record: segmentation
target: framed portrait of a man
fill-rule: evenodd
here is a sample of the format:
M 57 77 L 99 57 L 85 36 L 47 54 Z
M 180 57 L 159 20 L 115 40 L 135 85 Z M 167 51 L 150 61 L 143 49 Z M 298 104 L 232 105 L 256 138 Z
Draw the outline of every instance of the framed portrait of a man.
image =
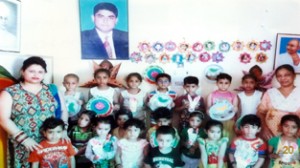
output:
M 128 27 L 128 1 L 126 0 L 79 0 L 80 16 L 81 45 L 81 59 L 99 59 L 122 60 L 129 60 Z
M 0 51 L 4 51 L 19 52 L 20 50 L 20 2 L 16 0 L 0 0 Z
M 295 70 L 296 73 L 300 73 L 300 34 L 289 34 L 279 33 L 277 34 L 276 47 L 275 58 L 274 65 L 274 69 L 281 65 L 285 64 L 289 64 L 293 66 Z

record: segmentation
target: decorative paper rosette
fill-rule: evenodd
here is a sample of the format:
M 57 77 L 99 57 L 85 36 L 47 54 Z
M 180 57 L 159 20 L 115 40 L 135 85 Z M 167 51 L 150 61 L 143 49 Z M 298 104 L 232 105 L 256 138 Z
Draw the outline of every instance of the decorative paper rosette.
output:
M 203 46 L 202 43 L 198 42 L 194 43 L 192 47 L 193 51 L 197 52 L 201 52 L 203 50 Z
M 226 100 L 222 100 L 222 101 L 217 102 L 212 106 L 211 106 L 209 110 L 209 114 L 212 119 L 220 121 L 224 121 L 229 120 L 234 117 L 235 113 L 234 111 L 233 113 L 233 106 L 230 102 Z
M 243 50 L 244 46 L 244 43 L 242 41 L 236 40 L 238 41 L 233 42 L 232 46 L 233 50 L 238 51 L 239 51 Z
M 182 67 L 184 65 L 183 60 L 184 60 L 184 56 L 182 54 L 178 53 L 177 53 L 173 55 L 171 59 L 173 60 L 171 61 L 175 63 L 179 66 L 177 67 Z
M 153 44 L 152 49 L 156 52 L 162 52 L 164 49 L 164 47 L 162 43 L 158 42 L 157 42 Z
M 186 61 L 190 63 L 191 63 L 195 62 L 197 58 L 196 54 L 192 52 L 188 52 L 186 56 Z
M 223 61 L 224 57 L 222 53 L 220 52 L 215 52 L 217 53 L 213 53 L 212 56 L 212 61 L 218 63 Z
M 167 63 L 171 62 L 170 61 L 170 57 L 167 53 L 163 53 L 159 58 L 159 61 L 164 64 Z
M 79 104 L 77 99 L 76 99 L 72 96 L 65 96 L 65 100 L 67 109 L 70 117 L 75 116 L 81 109 L 81 105 Z
M 204 71 L 206 79 L 208 79 L 210 81 L 215 82 L 216 80 L 217 75 L 218 75 L 223 72 L 223 68 L 221 66 L 214 64 L 207 66 Z
M 189 44 L 185 42 L 184 42 L 180 44 L 178 48 L 179 52 L 183 53 L 187 51 L 189 48 Z
M 97 116 L 106 117 L 104 116 L 109 116 L 113 111 L 113 106 L 110 101 L 107 98 L 100 96 L 96 97 L 94 97 L 89 100 L 86 105 L 86 109 L 88 110 L 92 110 L 92 111 L 96 112 Z
M 248 43 L 247 42 L 247 46 L 248 50 L 252 51 L 256 51 L 259 47 L 259 43 L 253 40 L 251 41 Z
M 219 51 L 224 52 L 228 52 L 230 49 L 230 44 L 228 42 L 224 42 L 222 41 L 219 45 Z
M 142 61 L 142 55 L 138 52 L 133 52 L 130 56 L 130 58 L 129 59 L 133 62 L 137 63 Z
M 240 58 L 239 56 L 240 62 L 245 64 L 250 63 L 252 58 L 249 53 L 245 53 L 247 52 L 240 54 Z
M 176 43 L 172 41 L 169 41 L 165 43 L 165 48 L 164 46 L 165 50 L 170 51 L 174 51 L 177 47 Z
M 150 53 L 146 54 L 144 58 L 145 58 L 145 62 L 149 63 L 150 64 L 156 62 L 156 58 L 157 59 L 155 55 L 153 53 Z
M 154 96 L 150 98 L 149 102 L 149 106 L 152 111 L 153 111 L 159 107 L 166 107 L 170 109 L 171 107 L 171 105 L 173 101 L 173 99 L 169 96 L 165 94 L 158 93 L 154 95 Z
M 208 62 L 211 58 L 210 54 L 208 52 L 204 52 L 200 54 L 199 55 L 199 60 L 202 62 Z
M 157 66 L 150 66 L 145 70 L 144 74 L 145 80 L 150 83 L 153 84 L 155 83 L 155 79 L 158 74 L 164 73 L 164 71 L 161 67 Z
M 204 46 L 205 50 L 210 51 L 214 49 L 215 47 L 215 43 L 212 41 L 206 41 L 204 44 Z
M 259 44 L 260 50 L 265 51 L 270 50 L 272 46 L 270 41 L 269 41 L 263 40 L 265 41 L 260 42 L 260 46 Z
M 141 52 L 146 53 L 151 51 L 151 47 L 150 43 L 146 42 L 140 42 L 138 47 L 140 51 Z
M 256 62 L 263 63 L 265 63 L 266 62 L 268 58 L 266 54 L 262 52 L 258 53 L 257 53 L 255 58 Z

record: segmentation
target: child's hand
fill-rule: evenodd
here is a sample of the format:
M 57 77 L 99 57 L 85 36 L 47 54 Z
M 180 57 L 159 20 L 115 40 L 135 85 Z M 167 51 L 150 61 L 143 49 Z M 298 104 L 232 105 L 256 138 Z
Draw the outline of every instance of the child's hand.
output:
M 268 156 L 272 159 L 275 159 L 280 158 L 279 154 L 271 154 Z
M 119 104 L 115 104 L 113 107 L 113 109 L 114 111 L 118 111 L 120 109 L 120 105 Z
M 94 157 L 95 162 L 97 160 L 99 160 L 100 156 L 96 155 Z

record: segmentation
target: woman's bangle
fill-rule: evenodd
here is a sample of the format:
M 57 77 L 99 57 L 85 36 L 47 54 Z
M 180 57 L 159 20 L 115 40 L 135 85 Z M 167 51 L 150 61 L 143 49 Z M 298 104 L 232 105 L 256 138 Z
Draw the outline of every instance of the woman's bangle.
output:
M 21 132 L 18 132 L 16 136 L 14 136 L 14 138 L 17 142 L 18 140 L 21 136 L 25 134 L 23 131 L 19 131 Z
M 19 144 L 23 144 L 24 141 L 30 137 L 26 136 L 21 140 L 20 139 Z

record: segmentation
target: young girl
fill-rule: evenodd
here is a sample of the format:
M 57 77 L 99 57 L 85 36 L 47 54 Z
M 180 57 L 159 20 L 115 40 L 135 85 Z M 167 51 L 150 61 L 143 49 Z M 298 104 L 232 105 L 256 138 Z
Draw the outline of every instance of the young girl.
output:
M 140 134 L 144 131 L 145 127 L 144 122 L 137 119 L 131 119 L 127 121 L 126 121 L 124 125 L 124 129 L 126 130 L 126 134 L 125 138 L 118 141 L 118 148 L 116 156 L 116 168 L 141 168 L 143 165 L 143 159 L 147 152 L 147 150 L 148 142 L 144 139 L 140 139 Z
M 221 121 L 223 121 L 224 129 L 223 136 L 229 138 L 229 140 L 232 140 L 234 135 L 234 130 L 233 130 L 236 118 L 235 119 L 232 115 L 232 114 L 236 116 L 236 114 L 238 110 L 238 99 L 237 95 L 233 93 L 228 90 L 230 86 L 232 78 L 229 74 L 224 73 L 220 73 L 217 77 L 216 80 L 216 84 L 218 88 L 219 89 L 215 91 L 208 95 L 207 102 L 207 106 L 208 110 L 207 111 L 209 115 L 209 116 L 213 116 L 209 110 L 213 105 L 217 105 L 220 103 L 228 102 L 232 105 L 232 109 L 226 109 L 223 111 L 218 111 L 223 115 L 219 116 L 215 115 L 215 118 L 212 118 Z M 219 108 L 214 108 L 217 109 L 222 109 L 222 107 L 217 107 Z M 234 118 L 233 119 L 228 117 L 232 117 Z
M 87 145 L 85 155 L 88 159 L 94 163 L 94 167 L 97 168 L 106 168 L 113 167 L 113 159 L 115 155 L 117 148 L 117 138 L 108 133 L 110 132 L 112 125 L 112 121 L 110 117 L 98 117 L 100 118 L 96 118 L 95 124 L 95 128 L 94 128 L 97 135 L 97 136 L 89 140 L 88 144 Z
M 271 138 L 268 142 L 269 157 L 271 158 L 270 168 L 285 167 L 289 167 L 293 168 L 300 167 L 299 158 L 299 154 L 300 140 L 297 136 L 298 131 L 300 127 L 300 120 L 298 116 L 290 114 L 291 115 L 285 115 L 281 120 L 280 125 L 282 133 L 280 136 L 278 136 Z
M 204 118 L 204 114 L 201 112 L 193 112 L 189 114 L 189 127 L 183 129 L 181 133 L 182 147 L 182 159 L 185 163 L 185 164 L 184 168 L 193 168 L 198 166 L 199 165 L 200 157 L 200 152 L 199 145 L 197 141 L 198 138 L 206 136 L 205 135 L 204 129 L 200 129 L 200 126 Z
M 222 137 L 223 125 L 221 122 L 214 120 L 209 120 L 206 124 L 205 129 L 208 136 L 209 137 L 205 139 L 199 138 L 199 143 L 201 154 L 201 162 L 200 167 L 206 168 L 213 167 L 224 168 L 228 166 L 225 162 L 224 164 L 224 158 L 228 141 L 228 137 Z
M 113 130 L 113 135 L 118 138 L 116 139 L 120 139 L 124 138 L 125 134 L 124 123 L 128 120 L 132 118 L 132 114 L 131 111 L 130 111 L 126 109 L 122 109 L 118 111 L 115 116 L 118 127 Z
M 130 110 L 131 111 L 134 118 L 139 118 L 137 119 L 144 120 L 145 118 L 145 113 L 144 106 L 146 98 L 146 92 L 142 91 L 139 87 L 142 81 L 142 76 L 138 73 L 130 73 L 126 78 L 128 89 L 121 92 L 120 98 L 119 101 L 122 107 L 123 107 Z

